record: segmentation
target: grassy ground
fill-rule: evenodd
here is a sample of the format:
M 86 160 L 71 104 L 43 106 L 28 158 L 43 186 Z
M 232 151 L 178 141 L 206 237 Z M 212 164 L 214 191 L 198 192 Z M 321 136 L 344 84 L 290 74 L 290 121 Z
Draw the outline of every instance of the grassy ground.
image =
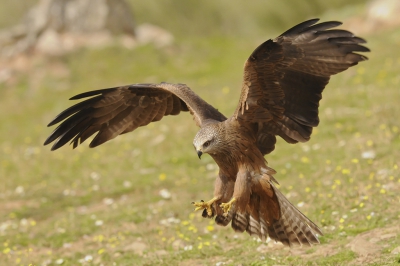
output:
M 184 82 L 226 114 L 232 113 L 238 100 L 243 63 L 251 51 L 265 38 L 253 39 L 226 36 L 179 38 L 173 47 L 160 50 L 147 46 L 131 51 L 115 48 L 82 51 L 59 59 L 47 59 L 36 62 L 29 73 L 21 75 L 10 83 L 1 85 L 0 112 L 0 180 L 0 261 L 2 265 L 271 265 L 393 265 L 399 263 L 400 255 L 393 251 L 400 246 L 399 228 L 400 186 L 400 126 L 396 114 L 400 113 L 399 101 L 400 31 L 384 30 L 365 36 L 371 49 L 370 60 L 333 78 L 324 93 L 320 111 L 321 123 L 308 144 L 290 145 L 279 140 L 276 151 L 266 158 L 276 171 L 282 190 L 298 208 L 323 228 L 322 244 L 311 248 L 290 249 L 271 243 L 263 244 L 245 234 L 236 234 L 229 228 L 216 227 L 211 220 L 202 219 L 200 213 L 193 213 L 190 201 L 211 198 L 217 168 L 210 157 L 206 156 L 199 162 L 191 144 L 197 129 L 189 114 L 166 118 L 159 122 L 118 138 L 95 149 L 89 149 L 85 144 L 74 150 L 67 147 L 52 153 L 41 144 L 52 130 L 44 127 L 55 115 L 71 104 L 67 98 L 83 91 L 138 82 Z

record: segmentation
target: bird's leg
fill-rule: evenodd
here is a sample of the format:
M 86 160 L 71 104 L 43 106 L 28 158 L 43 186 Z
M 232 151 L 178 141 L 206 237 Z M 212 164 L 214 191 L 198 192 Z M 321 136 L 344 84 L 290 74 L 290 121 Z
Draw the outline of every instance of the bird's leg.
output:
M 251 176 L 249 172 L 245 166 L 239 169 L 237 174 L 236 181 L 235 181 L 233 194 L 229 202 L 225 203 L 221 203 L 220 206 L 222 208 L 224 217 L 225 216 L 226 218 L 233 207 L 235 212 L 244 212 L 247 206 L 250 199 L 251 191 Z
M 224 213 L 222 214 L 226 217 L 227 216 L 229 212 L 232 207 L 232 205 L 236 200 L 236 199 L 234 196 L 229 202 L 225 203 L 221 203 L 220 206 L 223 210 Z
M 195 211 L 200 210 L 206 209 L 208 217 L 213 215 L 212 209 L 211 207 L 213 203 L 219 199 L 218 197 L 215 197 L 210 200 L 206 202 L 203 201 L 203 200 L 200 202 L 192 202 L 192 203 L 195 207 Z

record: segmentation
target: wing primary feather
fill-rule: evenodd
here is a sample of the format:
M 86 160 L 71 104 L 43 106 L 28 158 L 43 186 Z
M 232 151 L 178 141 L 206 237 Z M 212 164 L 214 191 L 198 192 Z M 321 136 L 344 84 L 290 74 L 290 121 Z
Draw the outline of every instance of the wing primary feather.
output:
M 76 137 L 77 139 L 74 141 L 78 144 L 82 144 L 82 143 L 94 134 L 100 130 L 101 126 L 102 125 L 92 125 L 84 131 L 82 133 Z M 79 139 L 79 143 L 78 142 L 78 137 Z
M 273 131 L 260 131 L 256 134 L 268 133 L 280 136 L 290 143 L 309 141 L 313 126 L 317 126 L 319 122 L 318 113 L 319 102 L 322 98 L 321 94 L 332 75 L 339 73 L 369 58 L 355 52 L 367 52 L 371 50 L 364 46 L 365 40 L 348 31 L 333 28 L 342 24 L 337 21 L 330 21 L 317 24 L 318 19 L 312 19 L 299 24 L 290 29 L 272 41 L 266 41 L 255 49 L 246 62 L 241 96 L 234 116 L 242 122 L 249 124 L 254 123 L 263 124 L 266 129 L 266 124 L 273 124 Z M 260 142 L 258 146 L 264 155 L 272 150 L 263 147 L 274 147 L 275 140 L 271 138 L 270 140 Z M 244 103 L 249 104 L 249 110 L 243 108 Z
M 107 141 L 113 138 L 114 138 L 124 131 L 127 126 L 129 126 L 129 120 L 131 112 L 135 109 L 131 106 L 125 109 L 119 113 L 108 122 L 103 124 L 99 132 L 89 145 L 92 148 L 102 144 Z
M 311 19 L 303 22 L 291 28 L 280 35 L 281 36 L 289 36 L 295 34 L 297 34 L 301 32 L 305 29 L 318 22 L 319 20 L 319 18 L 314 18 L 316 19 Z
M 93 126 L 92 123 L 87 123 L 79 132 L 76 136 L 72 139 L 70 144 L 73 144 L 73 149 L 75 149 L 78 145 L 79 144 L 82 143 L 83 141 L 81 137 L 84 133 L 87 133 L 89 128 Z M 79 139 L 81 142 L 79 143 Z
M 119 88 L 117 87 L 113 87 L 115 88 L 109 88 L 97 90 L 90 91 L 82 93 L 81 93 L 70 98 L 69 100 L 75 100 L 89 97 L 105 93 L 106 92 L 110 92 L 115 90 Z
M 63 146 L 77 135 L 82 131 L 84 131 L 90 124 L 90 118 L 84 117 L 77 123 L 73 126 L 72 126 L 61 135 L 52 147 L 51 151 L 52 150 L 55 150 Z
M 331 30 L 315 32 L 314 34 L 316 37 L 313 41 L 324 39 L 326 39 L 336 37 L 354 37 L 354 34 L 351 32 L 346 30 L 338 29 L 329 29 Z
M 102 95 L 95 97 L 81 102 L 74 105 L 68 108 L 55 117 L 48 125 L 48 127 L 49 127 L 56 124 L 70 116 L 81 110 L 89 107 L 94 103 L 100 99 L 101 99 Z
M 328 22 L 324 22 L 317 24 L 313 25 L 303 29 L 303 30 L 299 32 L 300 34 L 303 33 L 311 31 L 316 31 L 314 32 L 322 31 L 335 27 L 342 25 L 342 22 L 336 21 L 326 21 Z
M 196 94 L 190 88 L 183 84 L 179 84 L 162 83 L 160 84 L 133 84 L 125 86 L 103 89 L 86 92 L 76 95 L 69 99 L 74 100 L 91 97 L 66 109 L 53 119 L 47 126 L 52 126 L 62 121 L 62 123 L 46 140 L 44 144 L 46 145 L 58 139 L 58 141 L 54 148 L 60 147 L 65 141 L 68 136 L 72 139 L 72 143 L 75 147 L 97 132 L 98 133 L 89 146 L 94 147 L 99 145 L 115 137 L 120 134 L 135 130 L 138 126 L 144 126 L 153 121 L 157 121 L 168 115 L 176 115 L 182 112 L 188 111 L 192 114 L 197 125 L 201 126 L 204 121 L 212 120 L 217 121 L 223 121 L 227 118 Z M 85 130 L 77 132 L 74 136 L 70 136 L 74 131 L 73 127 L 85 118 L 90 118 L 91 123 L 89 126 L 79 125 Z
M 332 43 L 345 44 L 356 44 L 365 43 L 367 42 L 363 39 L 359 37 L 351 37 L 342 36 L 338 37 L 330 37 L 329 36 L 328 41 Z M 368 48 L 364 47 L 365 48 L 369 50 Z
M 82 121 L 87 116 L 77 116 L 75 115 L 68 118 L 68 119 L 64 121 L 51 133 L 49 137 L 45 140 L 44 145 L 47 145 L 55 140 L 64 134 L 71 128 Z

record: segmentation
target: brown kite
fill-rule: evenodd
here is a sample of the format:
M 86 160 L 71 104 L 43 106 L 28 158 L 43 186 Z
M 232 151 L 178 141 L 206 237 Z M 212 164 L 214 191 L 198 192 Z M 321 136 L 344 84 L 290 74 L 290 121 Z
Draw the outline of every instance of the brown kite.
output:
M 48 126 L 62 122 L 46 140 L 45 145 L 56 141 L 51 150 L 55 150 L 71 141 L 74 148 L 97 132 L 89 147 L 95 147 L 120 135 L 159 120 L 168 115 L 177 115 L 182 111 L 189 111 L 200 129 L 194 139 L 193 144 L 199 157 L 204 153 L 210 154 L 220 168 L 215 184 L 214 196 L 210 201 L 193 203 L 197 210 L 203 210 L 203 217 L 214 217 L 217 224 L 225 226 L 230 222 L 234 231 L 247 232 L 264 240 L 268 237 L 287 245 L 319 243 L 318 236 L 323 234 L 316 225 L 292 205 L 275 186 L 276 181 L 273 176 L 276 172 L 268 166 L 264 156 L 274 150 L 277 136 L 282 137 L 287 143 L 307 142 L 310 138 L 313 128 L 319 124 L 318 109 L 322 91 L 329 81 L 330 76 L 340 72 L 368 58 L 353 52 L 368 52 L 369 48 L 359 45 L 366 42 L 348 31 L 331 28 L 342 24 L 334 21 L 316 24 L 319 19 L 312 19 L 299 24 L 273 40 L 269 40 L 260 45 L 250 56 L 244 65 L 244 75 L 239 103 L 233 115 L 228 118 L 193 92 L 189 87 L 183 84 L 136 84 L 87 92 L 74 96 L 71 100 L 89 98 L 67 109 L 58 115 Z

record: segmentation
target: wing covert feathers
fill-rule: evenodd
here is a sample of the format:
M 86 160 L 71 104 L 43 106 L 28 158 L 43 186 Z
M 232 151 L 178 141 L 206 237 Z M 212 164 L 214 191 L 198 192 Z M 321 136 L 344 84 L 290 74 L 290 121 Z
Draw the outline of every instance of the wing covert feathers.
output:
M 56 141 L 51 150 L 56 150 L 70 141 L 74 148 L 91 136 L 96 133 L 96 135 L 90 144 L 90 147 L 95 147 L 122 134 L 132 131 L 141 126 L 145 126 L 151 122 L 160 121 L 164 116 L 171 115 L 177 115 L 181 112 L 189 111 L 192 115 L 197 125 L 200 126 L 206 121 L 210 119 L 218 121 L 222 121 L 226 119 L 223 115 L 210 105 L 203 100 L 184 84 L 176 84 L 163 83 L 159 84 L 136 84 L 125 86 L 86 92 L 72 97 L 71 100 L 89 98 L 68 108 L 53 119 L 48 126 L 62 122 L 46 140 L 44 146 L 54 141 Z
M 336 21 L 330 21 L 317 24 L 318 19 L 313 19 L 301 23 L 288 30 L 273 40 L 268 40 L 256 48 L 245 63 L 242 89 L 240 99 L 234 115 L 242 123 L 255 123 L 259 124 L 258 134 L 271 134 L 280 136 L 289 143 L 304 142 L 309 141 L 313 128 L 319 124 L 318 109 L 324 88 L 329 82 L 330 76 L 338 73 L 367 59 L 368 58 L 355 52 L 366 52 L 370 50 L 362 45 L 366 40 L 355 36 L 349 31 L 333 28 L 342 24 Z M 275 139 L 270 138 L 270 143 L 262 143 L 263 147 L 274 147 Z M 263 154 L 270 152 L 272 148 L 264 148 Z

